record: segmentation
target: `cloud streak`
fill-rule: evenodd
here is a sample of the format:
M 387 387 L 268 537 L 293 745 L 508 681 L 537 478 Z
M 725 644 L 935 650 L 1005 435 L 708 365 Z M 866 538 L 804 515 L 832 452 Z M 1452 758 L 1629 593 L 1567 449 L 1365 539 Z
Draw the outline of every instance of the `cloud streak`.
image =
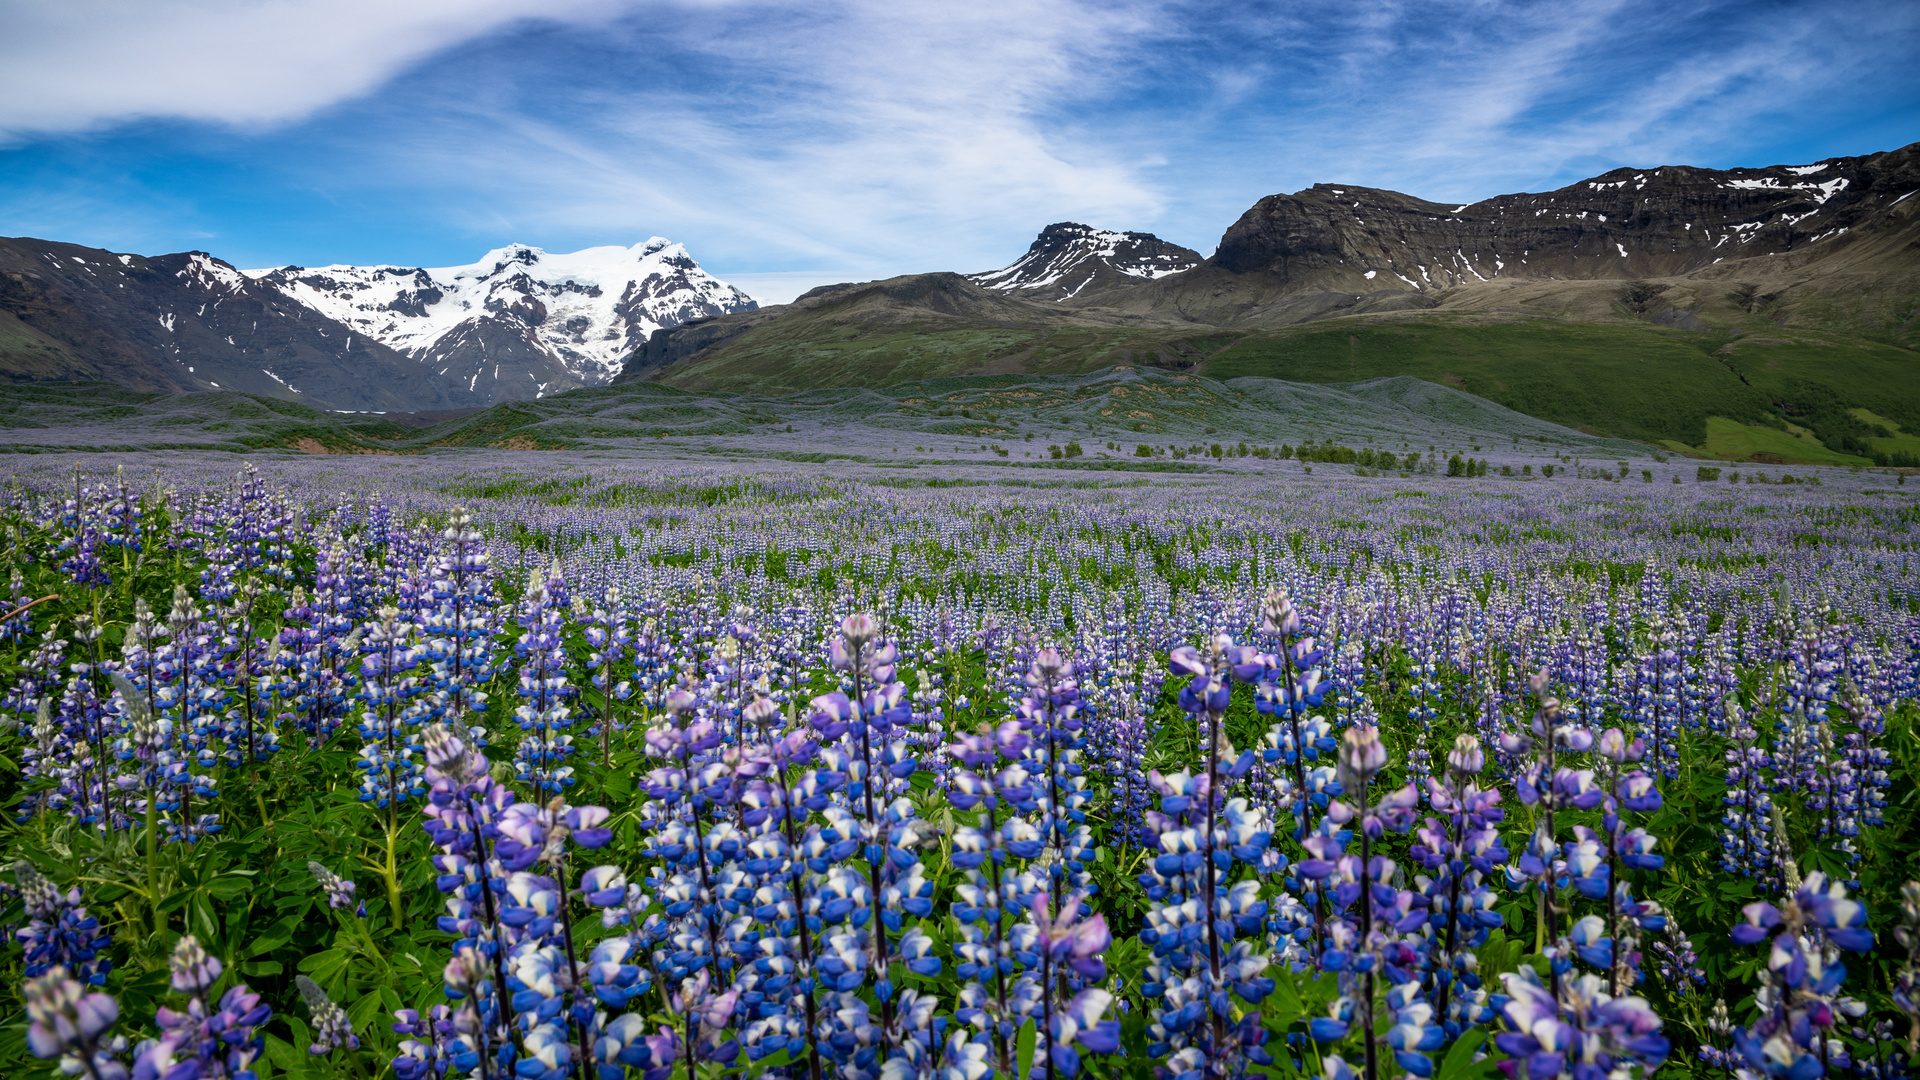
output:
M 365 26 L 321 26 L 308 3 L 167 0 L 112 32 L 36 23 L 51 53 L 0 43 L 0 90 L 69 70 L 62 88 L 124 65 L 139 50 L 180 49 L 180 85 L 135 88 L 127 75 L 34 101 L 0 100 L 0 129 L 67 127 L 91 135 L 34 137 L 14 151 L 16 181 L 0 180 L 0 231 L 28 205 L 46 221 L 52 186 L 97 193 L 99 221 L 149 216 L 153 231 L 202 236 L 251 263 L 364 261 L 452 264 L 514 239 L 562 249 L 669 234 L 713 268 L 779 287 L 931 269 L 978 270 L 1010 262 L 1040 226 L 1060 219 L 1151 230 L 1204 251 L 1258 197 L 1323 181 L 1373 185 L 1451 201 L 1555 186 L 1622 164 L 1760 164 L 1882 149 L 1920 138 L 1899 119 L 1920 113 L 1918 5 L 1841 0 L 1752 4 L 1702 0 L 1576 0 L 1548 5 L 1506 2 L 1113 0 L 827 3 L 432 0 L 410 5 L 342 0 Z M 114 117 L 183 116 L 165 128 Z M 197 178 L 174 186 L 147 178 L 165 170 Z M 37 76 L 8 63 L 29 53 Z M 219 60 L 257 45 L 258 57 Z
M 138 118 L 168 117 L 247 125 L 283 122 L 373 89 L 430 54 L 521 20 L 596 20 L 625 7 L 612 0 L 59 0 L 3 0 L 0 11 L 0 136 L 94 128 Z

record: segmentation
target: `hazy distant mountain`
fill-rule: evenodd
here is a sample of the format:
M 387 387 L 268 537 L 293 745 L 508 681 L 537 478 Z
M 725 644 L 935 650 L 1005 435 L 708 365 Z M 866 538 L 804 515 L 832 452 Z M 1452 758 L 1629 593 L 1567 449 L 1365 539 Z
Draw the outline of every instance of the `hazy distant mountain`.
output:
M 815 289 L 790 304 L 767 308 L 701 270 L 683 248 L 664 240 L 557 255 L 515 244 L 464 268 L 287 267 L 243 273 L 202 251 L 147 258 L 36 240 L 0 240 L 0 374 L 18 380 L 99 379 L 145 389 L 240 389 L 341 409 L 436 410 L 539 397 L 572 387 L 651 380 L 698 391 L 779 393 L 977 374 L 1079 373 L 1114 365 L 1147 365 L 1200 374 L 1336 382 L 1414 374 L 1558 423 L 1687 448 L 1757 439 L 1755 454 L 1854 462 L 1920 447 L 1920 363 L 1913 348 L 1920 311 L 1920 143 L 1894 152 L 1762 168 L 1626 167 L 1556 190 L 1453 205 L 1342 183 L 1261 199 L 1228 228 L 1209 258 L 1149 235 L 1064 223 L 1046 227 L 1023 256 L 998 272 L 921 274 Z M 1142 414 L 1129 422 L 1149 432 L 1159 420 Z
M 17 380 L 95 379 L 143 390 L 237 389 L 340 410 L 413 411 L 482 406 L 608 382 L 630 354 L 660 327 L 756 307 L 752 298 L 705 273 L 680 245 L 658 238 L 630 248 L 602 247 L 557 256 L 522 244 L 501 248 L 474 265 L 439 269 L 341 266 L 242 271 L 203 251 L 147 258 L 38 239 L 0 240 L 0 375 Z

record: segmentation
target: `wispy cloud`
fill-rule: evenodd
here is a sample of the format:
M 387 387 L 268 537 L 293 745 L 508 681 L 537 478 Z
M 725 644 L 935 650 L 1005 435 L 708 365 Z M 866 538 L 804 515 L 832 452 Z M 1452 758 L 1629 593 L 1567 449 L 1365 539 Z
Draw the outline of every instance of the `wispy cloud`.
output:
M 431 94 L 449 131 L 429 142 L 395 142 L 379 168 L 414 167 L 484 190 L 540 193 L 521 202 L 527 227 L 571 232 L 645 215 L 655 226 L 735 233 L 721 257 L 739 257 L 750 244 L 793 258 L 851 267 L 893 261 L 907 244 L 936 259 L 967 258 L 981 231 L 1043 224 L 1054 215 L 1136 222 L 1159 214 L 1165 196 L 1144 181 L 1127 148 L 1061 136 L 1052 117 L 1097 103 L 1117 67 L 1131 61 L 1159 29 L 1154 6 L 986 3 L 854 3 L 800 17 L 777 5 L 677 11 L 672 18 L 624 26 L 617 44 L 625 56 L 673 58 L 627 80 L 532 73 L 510 94 L 474 94 L 454 81 L 437 81 Z
M 0 5 L 0 51 L 0 131 L 83 130 L 84 137 L 27 136 L 0 166 L 0 232 L 32 205 L 37 229 L 60 212 L 46 189 L 66 181 L 103 205 L 75 221 L 144 220 L 180 236 L 212 233 L 250 262 L 367 260 L 450 264 L 514 239 L 558 249 L 668 234 L 718 271 L 750 275 L 766 289 L 930 269 L 981 269 L 1011 261 L 1040 226 L 1059 219 L 1152 230 L 1204 251 L 1254 199 L 1324 180 L 1374 185 L 1450 201 L 1555 186 L 1619 165 L 1764 163 L 1878 149 L 1912 140 L 1920 103 L 1920 4 L 1862 0 L 1564 0 L 1549 5 L 1502 0 L 1111 0 L 773 3 L 768 0 L 329 0 L 155 0 L 142 4 L 79 0 L 73 6 Z M 172 116 L 169 127 L 115 120 Z
M 458 42 L 485 35 L 519 19 L 596 19 L 628 5 L 612 0 L 58 0 L 5 0 L 0 12 L 0 137 L 90 128 L 131 119 L 163 117 L 255 125 L 286 121 L 372 89 L 421 59 Z
M 1272 41 L 1274 52 L 1306 69 L 1286 109 L 1251 119 L 1254 128 L 1297 149 L 1273 173 L 1298 181 L 1338 179 L 1394 187 L 1439 199 L 1475 199 L 1506 191 L 1541 188 L 1621 165 L 1675 163 L 1732 164 L 1768 146 L 1814 145 L 1877 100 L 1915 102 L 1920 84 L 1908 62 L 1920 40 L 1920 6 L 1856 1 L 1759 4 L 1710 0 L 1574 0 L 1542 5 L 1509 0 L 1443 5 L 1377 0 L 1353 6 L 1305 6 L 1306 24 L 1287 40 Z M 1822 150 L 1820 155 L 1886 147 L 1853 145 Z M 1920 137 L 1916 126 L 1901 141 Z

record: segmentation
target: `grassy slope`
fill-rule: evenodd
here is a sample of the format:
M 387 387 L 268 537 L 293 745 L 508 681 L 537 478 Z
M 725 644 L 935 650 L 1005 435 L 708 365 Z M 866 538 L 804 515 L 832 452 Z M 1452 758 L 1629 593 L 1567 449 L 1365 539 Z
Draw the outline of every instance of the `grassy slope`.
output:
M 65 345 L 50 338 L 24 323 L 10 312 L 0 311 L 0 378 L 20 380 L 91 379 L 98 376 L 94 367 Z
M 1078 374 L 1114 364 L 1147 363 L 1190 368 L 1217 380 L 1251 375 L 1325 384 L 1404 375 L 1456 387 L 1526 414 L 1597 434 L 1679 445 L 1717 456 L 1725 442 L 1708 446 L 1708 417 L 1776 429 L 1806 411 L 1798 402 L 1832 400 L 1871 411 L 1911 430 L 1920 430 L 1920 354 L 1902 347 L 1819 331 L 1770 328 L 1739 337 L 1625 321 L 1581 321 L 1437 312 L 1417 315 L 1340 319 L 1275 330 L 1186 332 L 1157 328 L 1010 329 L 938 325 L 869 337 L 845 326 L 822 338 L 794 332 L 753 334 L 668 371 L 662 382 L 691 390 L 778 393 L 804 388 L 896 385 L 909 380 L 965 373 Z M 1831 461 L 1817 444 L 1802 461 Z
M 297 403 L 239 393 L 149 393 L 96 383 L 0 384 L 0 451 L 203 449 L 233 450 L 292 449 L 349 453 L 378 451 L 385 441 L 409 437 L 413 432 L 378 417 L 334 415 Z M 26 434 L 33 429 L 56 429 L 48 439 Z M 9 429 L 22 433 L 9 439 Z
M 1909 434 L 1899 423 L 1863 408 L 1851 410 L 1858 419 L 1894 432 L 1891 437 L 1877 437 L 1870 440 L 1874 450 L 1889 453 L 1901 452 L 1920 455 L 1920 435 Z
M 1402 374 L 1451 385 L 1525 413 L 1572 427 L 1638 439 L 1672 438 L 1695 446 L 1704 440 L 1706 417 L 1722 413 L 1757 420 L 1768 404 L 1712 357 L 1704 335 L 1646 327 L 1556 323 L 1543 320 L 1500 323 L 1428 320 L 1384 322 L 1342 322 L 1346 325 L 1315 324 L 1299 331 L 1252 335 L 1210 359 L 1202 370 L 1213 378 L 1254 375 L 1305 381 L 1348 381 Z
M 1707 456 L 1732 460 L 1776 461 L 1782 463 L 1844 465 L 1871 465 L 1870 459 L 1832 451 L 1819 442 L 1811 432 L 1792 424 L 1787 430 L 1758 425 L 1744 425 L 1723 417 L 1708 418 L 1706 439 L 1702 447 Z
M 877 387 L 936 376 L 997 373 L 1078 374 L 1117 364 L 1151 365 L 1224 379 L 1252 375 L 1323 384 L 1404 375 L 1457 387 L 1535 417 L 1587 431 L 1707 453 L 1803 451 L 1797 459 L 1824 462 L 1866 451 L 1908 450 L 1902 440 L 1861 441 L 1873 433 L 1845 415 L 1864 408 L 1909 433 L 1920 433 L 1920 352 L 1912 347 L 1920 305 L 1920 270 L 1904 217 L 1857 245 L 1729 262 L 1694 275 L 1650 281 L 1651 299 L 1631 300 L 1619 280 L 1505 280 L 1451 289 L 1434 296 L 1442 307 L 1422 312 L 1378 312 L 1271 328 L 1142 322 L 1095 325 L 1112 312 L 1062 313 L 1077 322 L 929 312 L 874 324 L 871 312 L 809 312 L 767 322 L 732 341 L 660 374 L 661 381 L 692 390 L 775 393 L 818 387 Z M 1728 427 L 1709 445 L 1708 418 L 1774 432 L 1731 438 Z M 1793 422 L 1817 432 L 1812 444 L 1785 432 Z
M 1740 424 L 1776 427 L 1795 413 L 1796 403 L 1826 394 L 1904 422 L 1920 405 L 1920 356 L 1904 348 L 1825 333 L 1780 330 L 1730 341 L 1723 335 L 1631 323 L 1567 323 L 1538 319 L 1497 322 L 1430 316 L 1390 321 L 1347 320 L 1250 335 L 1209 359 L 1202 372 L 1217 379 L 1252 374 L 1302 381 L 1339 381 L 1402 374 L 1455 386 L 1530 415 L 1593 432 L 1716 450 L 1708 444 L 1708 419 L 1718 416 Z M 1831 460 L 1816 453 L 1805 460 Z
M 1807 396 L 1810 388 L 1825 387 L 1852 406 L 1863 407 L 1910 429 L 1920 429 L 1920 354 L 1906 348 L 1822 332 L 1788 331 L 1754 333 L 1733 342 L 1719 351 L 1717 356 L 1754 388 L 1776 401 L 1792 402 Z
M 690 390 L 747 389 L 760 393 L 787 393 L 824 387 L 883 386 L 966 373 L 1046 371 L 1058 373 L 1080 371 L 1079 357 L 1099 350 L 1100 341 L 1117 335 L 1085 331 L 941 326 L 925 330 L 904 330 L 872 337 L 844 327 L 818 337 L 754 332 L 733 343 L 675 366 L 663 382 Z

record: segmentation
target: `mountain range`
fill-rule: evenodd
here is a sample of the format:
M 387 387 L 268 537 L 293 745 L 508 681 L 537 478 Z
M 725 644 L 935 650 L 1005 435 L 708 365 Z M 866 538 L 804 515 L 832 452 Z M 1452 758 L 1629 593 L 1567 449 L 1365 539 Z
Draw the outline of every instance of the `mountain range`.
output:
M 1892 152 L 1765 168 L 1626 167 L 1556 190 L 1450 205 L 1359 185 L 1327 184 L 1261 199 L 1226 230 L 1213 253 L 1172 274 L 1127 273 L 1119 245 L 1092 237 L 1138 237 L 1129 255 L 1158 240 L 1067 225 L 1052 225 L 1021 261 L 989 275 L 926 274 L 817 289 L 786 305 L 691 322 L 654 333 L 615 382 L 653 381 L 700 391 L 789 392 L 826 386 L 873 386 L 951 375 L 1071 373 L 1133 363 L 1226 378 L 1251 375 L 1323 383 L 1408 375 L 1461 388 L 1525 413 L 1589 431 L 1708 455 L 1858 464 L 1920 449 L 1920 358 L 1913 350 L 1920 278 L 1920 143 Z
M 1920 274 L 1920 144 L 1890 152 L 1763 168 L 1625 167 L 1553 191 L 1504 195 L 1459 205 L 1337 182 L 1260 199 L 1229 227 L 1207 257 L 1149 234 L 1050 224 L 1013 264 L 987 273 L 931 273 L 817 288 L 788 304 L 765 307 L 702 271 L 682 247 L 664 240 L 557 255 L 515 244 L 464 267 L 287 267 L 242 272 L 204 252 L 143 258 L 36 240 L 0 240 L 0 372 L 18 380 L 98 379 L 147 390 L 237 389 L 344 410 L 447 410 L 552 395 L 575 387 L 652 382 L 703 393 L 792 393 L 828 387 L 878 387 L 947 376 L 1076 374 L 1128 364 L 1208 375 L 1332 383 L 1408 375 L 1452 386 L 1555 423 L 1708 455 L 1863 463 L 1920 447 L 1920 368 L 1913 349 Z
M 757 302 L 702 270 L 682 246 L 658 237 L 630 248 L 602 247 L 562 255 L 519 244 L 496 250 L 472 265 L 437 269 L 389 266 L 284 267 L 243 271 L 204 251 L 149 258 L 29 238 L 0 239 L 0 373 L 17 381 L 96 379 L 139 390 L 233 390 L 345 411 L 410 411 L 478 408 L 607 382 L 651 333 L 683 321 L 751 310 Z
M 483 380 L 494 386 L 493 399 L 533 398 L 554 390 L 608 382 L 652 332 L 692 320 L 754 309 L 758 304 L 742 292 L 704 272 L 681 245 L 656 237 L 630 248 L 596 247 L 569 254 L 552 254 L 522 244 L 496 249 L 472 265 L 437 269 L 372 266 L 285 267 L 247 272 L 249 277 L 432 368 L 436 377 L 464 383 L 475 393 Z

